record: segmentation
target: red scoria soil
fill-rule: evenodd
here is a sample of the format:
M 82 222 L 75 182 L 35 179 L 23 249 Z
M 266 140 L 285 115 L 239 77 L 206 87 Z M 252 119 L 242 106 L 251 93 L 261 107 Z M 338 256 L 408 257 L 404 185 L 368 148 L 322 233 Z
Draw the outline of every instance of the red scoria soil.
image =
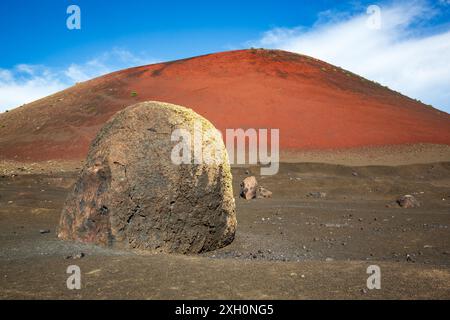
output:
M 133 68 L 116 72 L 82 83 L 50 96 L 0 115 L 0 160 L 35 161 L 58 159 L 70 160 L 84 159 L 91 141 L 101 126 L 117 111 L 140 101 L 153 100 L 175 103 L 191 108 L 208 119 L 220 130 L 227 128 L 280 128 L 280 149 L 286 151 L 337 149 L 392 145 L 425 143 L 450 145 L 450 117 L 447 113 L 439 111 L 345 70 L 307 56 L 281 51 L 253 49 L 219 53 L 187 59 Z

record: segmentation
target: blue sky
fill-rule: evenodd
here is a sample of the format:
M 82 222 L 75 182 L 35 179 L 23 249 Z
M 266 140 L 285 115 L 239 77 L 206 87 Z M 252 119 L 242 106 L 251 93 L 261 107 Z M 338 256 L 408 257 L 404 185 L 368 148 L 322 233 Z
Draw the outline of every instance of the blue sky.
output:
M 263 1 L 169 1 L 43 0 L 1 0 L 0 5 L 0 106 L 0 112 L 50 94 L 78 82 L 125 67 L 170 60 L 214 52 L 244 48 L 252 46 L 283 49 L 312 55 L 343 67 L 449 112 L 450 106 L 450 0 L 425 1 Z M 369 5 L 378 5 L 381 10 L 381 29 L 373 31 L 362 25 L 368 17 L 367 9 Z M 67 7 L 74 4 L 81 8 L 81 30 L 70 30 L 66 27 Z
M 300 24 L 311 25 L 315 22 L 319 12 L 333 8 L 340 8 L 344 10 L 349 6 L 336 1 L 258 1 L 254 0 L 244 1 L 229 0 L 225 1 L 158 1 L 130 0 L 124 1 L 84 0 L 61 1 L 49 0 L 1 0 L 0 5 L 0 28 L 8 32 L 2 32 L 0 40 L 5 46 L 0 53 L 0 60 L 3 68 L 11 67 L 19 63 L 28 63 L 63 64 L 68 61 L 80 62 L 100 51 L 108 50 L 113 47 L 124 47 L 136 51 L 143 51 L 159 59 L 171 59 L 225 50 L 236 46 L 241 47 L 246 41 L 259 37 L 262 32 L 277 26 L 294 27 Z M 79 31 L 67 30 L 65 23 L 67 16 L 66 9 L 71 3 L 80 6 L 82 17 L 82 29 Z

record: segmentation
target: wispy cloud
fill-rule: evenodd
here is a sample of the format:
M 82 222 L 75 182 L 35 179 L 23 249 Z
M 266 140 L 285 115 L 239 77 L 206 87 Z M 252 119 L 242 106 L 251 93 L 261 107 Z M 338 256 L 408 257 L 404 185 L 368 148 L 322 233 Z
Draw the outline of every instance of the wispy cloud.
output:
M 10 69 L 0 69 L 0 112 L 31 102 L 59 91 L 72 85 L 107 73 L 129 67 L 147 64 L 156 62 L 157 61 L 143 55 L 134 54 L 129 51 L 119 48 L 115 48 L 110 51 L 103 53 L 83 63 L 73 63 L 62 68 L 58 68 L 40 65 L 19 64 Z
M 277 48 L 309 55 L 339 66 L 388 86 L 409 96 L 423 101 L 445 111 L 450 113 L 450 59 L 450 31 L 447 24 L 446 30 L 432 33 L 425 27 L 429 21 L 439 15 L 440 5 L 431 5 L 427 2 L 421 1 L 391 3 L 387 5 L 380 5 L 380 29 L 370 28 L 367 23 L 369 17 L 365 11 L 355 14 L 326 12 L 319 15 L 317 23 L 313 27 L 307 28 L 301 26 L 294 28 L 277 28 L 267 31 L 259 40 L 250 42 L 250 46 L 260 46 L 268 48 Z M 442 6 L 448 1 L 441 1 Z
M 134 54 L 127 50 L 115 48 L 112 51 L 104 53 L 82 64 L 71 64 L 63 73 L 71 80 L 75 82 L 79 82 L 88 80 L 103 74 L 134 66 L 138 66 L 157 62 L 156 60 L 140 55 Z
M 16 66 L 12 69 L 7 70 L 3 69 L 0 69 L 0 112 L 38 99 L 61 90 L 71 84 L 67 82 L 56 73 L 48 68 L 43 66 L 22 64 Z

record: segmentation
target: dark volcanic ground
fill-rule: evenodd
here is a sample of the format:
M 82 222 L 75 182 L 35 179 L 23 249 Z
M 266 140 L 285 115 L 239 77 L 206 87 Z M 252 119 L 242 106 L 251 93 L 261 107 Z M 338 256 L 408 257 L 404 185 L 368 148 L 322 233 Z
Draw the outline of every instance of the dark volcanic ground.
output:
M 198 256 L 171 255 L 130 251 L 117 251 L 100 247 L 60 241 L 56 237 L 55 231 L 66 195 L 76 176 L 76 172 L 36 175 L 0 176 L 0 299 L 30 298 L 98 299 L 117 298 L 154 299 L 219 299 L 275 299 L 332 298 L 387 299 L 450 298 L 450 163 L 442 163 L 393 167 L 349 167 L 333 165 L 303 163 L 299 164 L 282 164 L 279 174 L 260 178 L 256 167 L 250 169 L 262 185 L 274 192 L 273 199 L 259 199 L 248 201 L 237 199 L 238 230 L 235 241 L 228 247 Z M 80 266 L 82 273 L 82 289 L 70 291 L 66 286 L 66 268 L 73 264 Z M 366 289 L 367 267 L 375 264 L 381 267 L 381 290 Z M 420 208 L 402 209 L 395 204 L 395 198 L 412 193 L 422 204 Z M 238 194 L 240 181 L 246 176 L 244 167 L 233 169 L 235 194 Z M 325 192 L 327 197 L 315 198 L 307 195 L 311 192 Z M 81 252 L 86 255 L 80 259 L 65 258 Z M 40 234 L 40 230 L 47 230 L 51 233 Z

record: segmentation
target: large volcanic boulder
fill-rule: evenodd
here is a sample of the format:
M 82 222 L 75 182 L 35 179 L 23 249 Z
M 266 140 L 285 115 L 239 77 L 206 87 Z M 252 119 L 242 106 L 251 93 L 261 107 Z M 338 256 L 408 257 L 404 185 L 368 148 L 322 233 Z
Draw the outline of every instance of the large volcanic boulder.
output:
M 194 130 L 198 134 L 200 124 L 200 133 L 214 129 L 211 123 L 191 110 L 180 106 L 157 102 L 144 102 L 129 107 L 115 115 L 100 131 L 91 145 L 87 160 L 73 189 L 67 200 L 61 216 L 58 236 L 63 239 L 69 239 L 112 246 L 156 250 L 164 252 L 193 253 L 217 249 L 233 242 L 236 227 L 235 206 L 232 188 L 232 178 L 226 151 L 220 134 L 214 130 L 215 134 L 204 135 L 201 147 L 212 146 L 221 152 L 222 162 L 206 163 L 175 164 L 170 158 L 176 144 L 171 137 L 174 130 L 179 129 L 194 135 Z

